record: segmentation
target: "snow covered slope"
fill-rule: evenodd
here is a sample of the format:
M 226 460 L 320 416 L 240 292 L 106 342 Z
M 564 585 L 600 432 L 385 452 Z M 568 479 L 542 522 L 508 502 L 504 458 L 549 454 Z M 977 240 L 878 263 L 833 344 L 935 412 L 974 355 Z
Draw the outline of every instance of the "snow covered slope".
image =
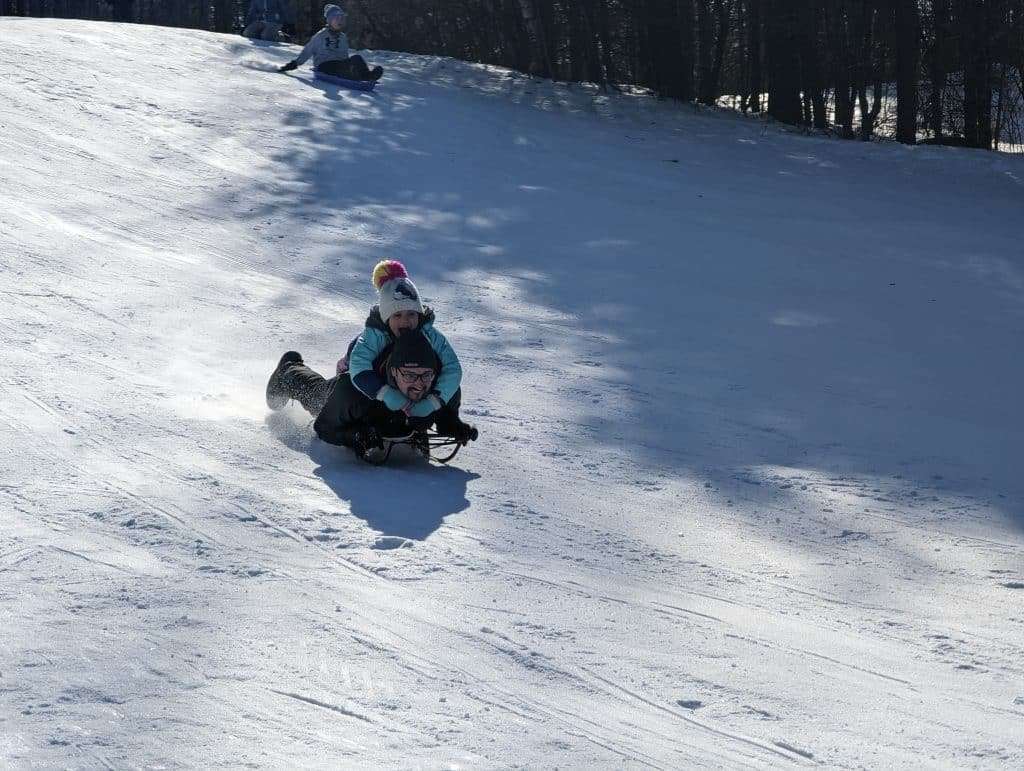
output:
M 389 73 L 373 96 L 259 70 L 292 58 L 295 49 L 182 30 L 0 18 L 0 765 L 7 767 L 753 767 L 1024 767 L 1024 368 L 1021 345 L 1024 328 L 1024 159 L 948 149 L 871 146 L 795 136 L 737 118 L 531 80 L 495 69 L 407 55 L 371 54 Z M 405 261 L 464 360 L 466 411 L 483 436 L 449 468 L 367 467 L 316 439 L 300 409 L 268 415 L 261 390 L 281 351 L 294 347 L 327 372 L 366 316 L 371 265 L 385 255 Z

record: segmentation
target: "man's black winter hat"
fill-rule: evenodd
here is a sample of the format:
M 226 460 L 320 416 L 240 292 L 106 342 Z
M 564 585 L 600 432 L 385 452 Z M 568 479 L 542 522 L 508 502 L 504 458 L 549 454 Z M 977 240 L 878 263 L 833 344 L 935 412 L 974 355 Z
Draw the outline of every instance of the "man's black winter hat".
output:
M 439 369 L 439 361 L 437 355 L 422 331 L 417 329 L 404 332 L 399 336 L 394 345 L 389 358 L 389 364 L 391 368 L 412 367 L 422 367 L 429 368 L 435 371 Z

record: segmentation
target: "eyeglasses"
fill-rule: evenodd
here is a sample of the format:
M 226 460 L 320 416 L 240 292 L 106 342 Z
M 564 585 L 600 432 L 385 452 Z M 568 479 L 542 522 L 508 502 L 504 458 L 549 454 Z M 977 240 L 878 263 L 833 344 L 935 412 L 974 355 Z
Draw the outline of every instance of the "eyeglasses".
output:
M 410 383 L 420 383 L 428 386 L 433 379 L 435 374 L 433 371 L 429 371 L 419 374 L 410 372 L 402 369 L 397 370 L 403 380 Z

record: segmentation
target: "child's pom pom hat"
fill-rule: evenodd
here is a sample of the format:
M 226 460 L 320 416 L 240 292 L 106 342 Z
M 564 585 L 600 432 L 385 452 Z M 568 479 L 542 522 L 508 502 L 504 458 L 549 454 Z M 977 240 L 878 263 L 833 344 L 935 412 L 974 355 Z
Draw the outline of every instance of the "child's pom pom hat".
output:
M 394 260 L 384 260 L 377 263 L 372 272 L 372 283 L 379 296 L 379 309 L 382 320 L 386 322 L 396 311 L 413 310 L 422 315 L 423 308 L 417 288 L 409 278 L 407 270 L 401 262 Z

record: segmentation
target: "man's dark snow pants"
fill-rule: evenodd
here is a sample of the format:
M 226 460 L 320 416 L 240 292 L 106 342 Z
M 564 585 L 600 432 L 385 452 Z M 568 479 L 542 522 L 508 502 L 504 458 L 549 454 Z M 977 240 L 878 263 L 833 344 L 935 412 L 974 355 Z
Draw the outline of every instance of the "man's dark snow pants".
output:
M 395 426 L 403 422 L 401 413 L 391 411 L 381 402 L 369 398 L 354 386 L 348 373 L 326 379 L 304 364 L 292 364 L 282 374 L 282 384 L 289 397 L 300 402 L 304 409 L 315 417 L 314 430 L 324 442 L 352 447 L 356 435 L 360 430 L 372 426 L 383 436 L 397 434 Z M 414 428 L 425 430 L 436 423 L 438 432 L 449 436 L 457 423 L 462 391 L 458 390 L 448 404 L 427 418 L 410 418 L 409 425 Z

